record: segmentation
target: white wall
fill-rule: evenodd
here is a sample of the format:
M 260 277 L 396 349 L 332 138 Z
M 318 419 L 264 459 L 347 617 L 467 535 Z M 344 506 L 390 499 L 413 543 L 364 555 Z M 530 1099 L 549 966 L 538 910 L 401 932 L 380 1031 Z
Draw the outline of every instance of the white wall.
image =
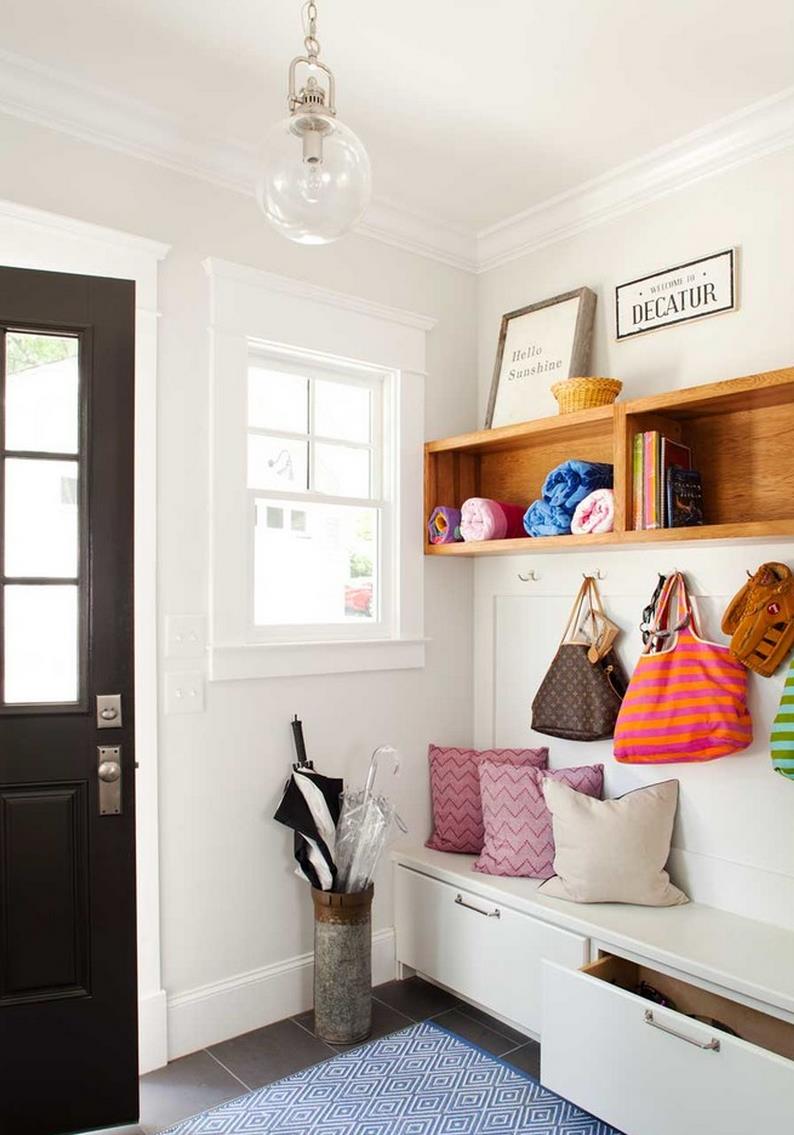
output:
M 155 166 L 9 118 L 0 118 L 0 197 L 165 241 L 173 247 L 160 272 L 159 431 L 159 616 L 206 612 L 208 464 L 207 282 L 200 261 L 213 255 L 434 316 L 440 321 L 429 342 L 426 424 L 429 437 L 456 433 L 482 422 L 500 315 L 505 311 L 586 283 L 599 292 L 594 371 L 624 378 L 627 397 L 792 363 L 791 305 L 794 160 L 791 151 L 756 162 L 486 274 L 478 279 L 357 236 L 329 248 L 302 249 L 269 234 L 250 200 Z M 526 744 L 530 701 L 581 571 L 602 567 L 616 616 L 629 625 L 652 588 L 655 570 L 675 566 L 692 571 L 699 591 L 722 599 L 740 584 L 743 569 L 773 555 L 794 559 L 792 545 L 676 552 L 674 565 L 665 553 L 642 551 L 524 557 L 476 563 L 475 681 L 471 658 L 472 564 L 429 558 L 425 565 L 428 659 L 425 670 L 212 684 L 205 714 L 160 718 L 161 855 L 163 982 L 171 1003 L 172 1055 L 308 1005 L 306 956 L 311 948 L 311 920 L 307 889 L 290 874 L 289 838 L 270 820 L 292 752 L 288 721 L 295 711 L 305 719 L 308 745 L 320 768 L 356 776 L 373 746 L 388 739 L 402 750 L 405 768 L 393 790 L 414 842 L 424 840 L 430 822 L 424 749 L 429 740 L 470 743 L 472 697 L 479 743 Z M 777 689 L 770 683 L 755 694 L 757 743 L 751 754 L 696 768 L 674 767 L 683 784 L 678 866 L 697 897 L 792 925 L 794 878 L 794 791 L 770 772 L 763 742 Z M 610 299 L 615 283 L 735 243 L 740 246 L 741 312 L 615 344 Z M 647 773 L 615 769 L 606 746 L 571 749 L 552 741 L 552 764 L 605 759 L 612 789 L 640 782 Z M 388 872 L 381 873 L 375 912 L 380 959 L 388 960 L 392 914 Z M 514 573 L 531 562 L 542 576 L 529 601 Z M 479 412 L 475 412 L 476 358 L 479 362 Z M 501 693 L 493 697 L 495 672 Z
M 163 983 L 171 1003 L 171 1055 L 181 1053 L 310 1004 L 305 955 L 312 949 L 309 890 L 291 874 L 289 835 L 270 820 L 292 758 L 289 722 L 293 712 L 303 717 L 308 747 L 319 769 L 361 780 L 370 751 L 381 742 L 395 743 L 404 757 L 401 777 L 391 786 L 414 842 L 425 838 L 430 824 L 425 752 L 429 740 L 468 744 L 471 736 L 471 647 L 472 573 L 468 564 L 450 573 L 437 560 L 426 561 L 427 666 L 422 670 L 211 684 L 203 714 L 160 717 L 161 884 Z M 208 545 L 208 281 L 200 262 L 209 255 L 248 264 L 438 318 L 438 327 L 429 335 L 426 422 L 429 437 L 461 431 L 475 419 L 475 278 L 362 237 L 350 237 L 336 246 L 308 249 L 292 245 L 269 232 L 251 200 L 161 168 L 9 118 L 0 118 L 0 197 L 161 240 L 173 246 L 160 271 L 158 506 L 160 628 L 168 615 L 206 614 Z M 383 870 L 376 886 L 374 925 L 381 932 L 393 924 L 389 870 Z M 380 934 L 383 960 L 389 957 L 390 936 Z M 180 666 L 162 659 L 161 637 L 161 670 Z
M 621 378 L 627 398 L 794 364 L 791 296 L 794 292 L 794 214 L 789 206 L 794 190 L 794 151 L 788 150 L 700 183 L 635 212 L 488 272 L 479 279 L 479 423 L 484 415 L 501 315 L 506 311 L 587 284 L 599 294 L 592 373 Z M 744 580 L 744 570 L 771 558 L 794 562 L 794 540 L 779 544 L 702 548 L 595 550 L 592 554 L 552 554 L 477 561 L 475 575 L 475 743 L 517 745 L 541 741 L 529 728 L 531 700 L 553 653 L 583 571 L 603 570 L 608 610 L 628 632 L 621 648 L 630 667 L 639 653 L 638 616 L 654 587 L 657 571 L 685 570 L 701 596 L 708 635 L 718 638 L 721 611 Z M 794 788 L 771 770 L 767 741 L 782 683 L 781 675 L 772 680 L 751 678 L 756 742 L 748 753 L 701 766 L 671 765 L 652 770 L 614 764 L 609 743 L 583 745 L 549 739 L 552 766 L 603 761 L 607 767 L 607 789 L 614 794 L 649 781 L 677 777 L 681 784 L 681 804 L 675 838 L 675 871 L 696 899 L 794 928 Z M 733 245 L 739 246 L 739 312 L 655 332 L 618 344 L 614 337 L 614 286 L 627 280 Z M 521 583 L 516 576 L 533 566 L 539 575 L 538 583 Z

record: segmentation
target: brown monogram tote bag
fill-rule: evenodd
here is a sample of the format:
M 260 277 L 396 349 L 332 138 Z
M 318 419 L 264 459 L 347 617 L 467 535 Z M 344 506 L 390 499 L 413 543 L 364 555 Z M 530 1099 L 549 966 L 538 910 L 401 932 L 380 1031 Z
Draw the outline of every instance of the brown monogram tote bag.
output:
M 612 737 L 617 717 L 627 685 L 625 673 L 611 645 L 615 635 L 609 631 L 615 626 L 606 619 L 596 581 L 591 577 L 586 577 L 572 608 L 560 645 L 532 704 L 532 729 L 543 734 L 578 741 L 592 741 Z

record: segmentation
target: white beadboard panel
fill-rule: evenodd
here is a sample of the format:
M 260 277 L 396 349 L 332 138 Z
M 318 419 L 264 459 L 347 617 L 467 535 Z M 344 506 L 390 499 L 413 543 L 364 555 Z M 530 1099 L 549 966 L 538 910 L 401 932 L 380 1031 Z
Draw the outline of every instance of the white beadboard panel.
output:
M 530 729 L 532 699 L 552 659 L 583 572 L 600 571 L 605 577 L 600 585 L 608 614 L 624 629 L 617 646 L 629 674 L 642 647 L 638 626 L 642 608 L 654 589 L 658 571 L 685 570 L 691 583 L 707 638 L 726 641 L 718 628 L 723 609 L 744 580 L 745 568 L 753 570 L 764 560 L 793 560 L 794 541 L 776 545 L 748 546 L 729 554 L 707 549 L 643 549 L 537 557 L 512 557 L 476 564 L 475 660 L 479 680 L 475 682 L 475 743 L 480 747 L 549 744 L 551 768 L 598 762 L 605 764 L 605 792 L 612 797 L 656 781 L 673 778 L 680 782 L 680 803 L 674 838 L 673 874 L 694 900 L 794 929 L 794 841 L 789 836 L 794 827 L 794 793 L 790 784 L 772 771 L 767 740 L 782 690 L 784 670 L 769 680 L 750 675 L 750 700 L 755 736 L 750 750 L 705 764 L 618 765 L 613 758 L 611 741 L 584 743 L 544 737 Z M 517 578 L 534 566 L 539 579 L 524 584 Z

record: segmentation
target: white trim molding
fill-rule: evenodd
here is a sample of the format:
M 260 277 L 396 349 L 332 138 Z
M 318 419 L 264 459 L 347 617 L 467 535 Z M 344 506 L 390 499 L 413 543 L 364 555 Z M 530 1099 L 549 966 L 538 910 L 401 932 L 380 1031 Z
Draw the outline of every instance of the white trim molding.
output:
M 136 283 L 135 378 L 135 632 L 136 738 L 137 775 L 136 786 L 139 1012 L 139 1064 L 142 1073 L 163 1065 L 166 1058 L 166 1003 L 161 981 L 158 834 L 158 760 L 157 605 L 156 568 L 157 280 L 158 264 L 168 253 L 169 245 L 0 200 L 0 245 L 3 265 L 30 269 L 131 279 Z
M 171 1060 L 308 1010 L 312 1007 L 314 962 L 313 953 L 308 953 L 182 993 L 168 998 L 168 1053 Z M 372 982 L 374 986 L 393 980 L 396 974 L 394 928 L 388 928 L 372 933 Z
M 300 280 L 271 273 L 246 265 L 241 265 L 214 257 L 204 260 L 203 266 L 207 275 L 212 278 L 220 278 L 254 286 L 281 294 L 314 301 L 349 311 L 353 311 L 379 319 L 428 332 L 437 325 L 437 320 L 431 317 L 377 303 L 373 301 L 345 293 L 341 293 Z
M 794 144 L 794 86 L 777 95 L 754 104 L 572 189 L 479 232 L 477 239 L 477 263 L 479 272 L 487 271 L 651 203 L 705 178 L 711 177 Z
M 478 232 L 438 218 L 425 216 L 380 198 L 373 201 L 357 231 L 364 236 L 467 272 L 484 272 L 638 208 L 707 177 L 711 177 L 794 144 L 794 87 L 790 87 L 653 151 Z M 201 136 L 172 115 L 9 51 L 0 51 L 0 112 L 145 160 L 247 196 L 253 196 L 256 159 L 255 147 L 238 139 Z
M 214 681 L 417 668 L 425 666 L 423 594 L 422 495 L 426 340 L 435 320 L 241 265 L 211 258 L 205 262 L 210 294 L 210 479 L 209 678 Z M 325 642 L 324 627 L 315 629 L 316 640 L 285 635 L 264 642 L 251 626 L 250 605 L 253 588 L 250 535 L 252 522 L 247 491 L 245 432 L 248 365 L 253 342 L 279 356 L 293 354 L 349 367 L 381 371 L 388 441 L 384 443 L 388 507 L 382 535 L 383 626 L 367 638 L 359 629 L 354 638 L 343 631 Z

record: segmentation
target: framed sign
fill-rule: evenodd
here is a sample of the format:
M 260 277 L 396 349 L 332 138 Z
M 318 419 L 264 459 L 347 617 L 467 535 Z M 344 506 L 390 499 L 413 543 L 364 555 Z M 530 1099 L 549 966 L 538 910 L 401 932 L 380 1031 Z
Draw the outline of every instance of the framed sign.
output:
M 552 384 L 564 379 L 588 374 L 596 299 L 594 291 L 585 287 L 508 313 L 502 317 L 495 366 L 485 425 L 489 428 L 555 414 L 558 408 L 551 391 Z
M 658 272 L 618 286 L 616 290 L 616 333 L 618 341 L 656 329 L 736 309 L 735 248 L 724 251 Z

